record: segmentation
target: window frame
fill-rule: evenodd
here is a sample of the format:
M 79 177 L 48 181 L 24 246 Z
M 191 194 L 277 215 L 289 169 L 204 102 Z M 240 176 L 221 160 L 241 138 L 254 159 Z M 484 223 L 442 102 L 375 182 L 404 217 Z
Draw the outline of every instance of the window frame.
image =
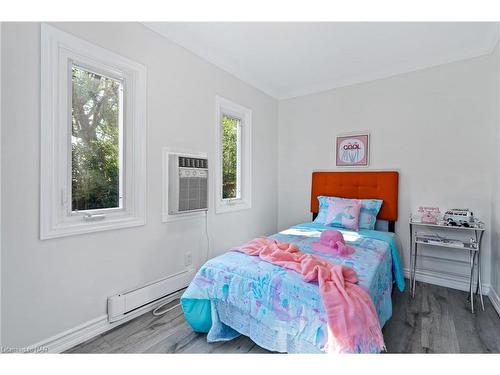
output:
M 146 68 L 142 65 L 62 31 L 47 24 L 41 24 L 41 130 L 40 239 L 45 239 L 141 225 L 145 225 L 146 181 Z M 71 71 L 73 66 L 98 73 L 110 78 L 121 81 L 123 87 L 121 115 L 123 119 L 123 134 L 120 138 L 121 177 L 122 207 L 117 207 L 82 211 L 78 212 L 72 210 L 71 189 L 72 154 L 71 143 L 72 77 Z
M 252 166 L 251 162 L 252 154 L 252 112 L 250 109 L 217 95 L 216 98 L 216 116 L 215 127 L 216 141 L 215 176 L 215 209 L 216 213 L 223 213 L 247 209 L 251 208 L 252 202 Z M 237 197 L 239 189 L 239 197 L 235 198 L 223 198 L 223 178 L 222 157 L 223 153 L 222 146 L 222 117 L 225 115 L 239 120 L 238 132 L 237 161 Z

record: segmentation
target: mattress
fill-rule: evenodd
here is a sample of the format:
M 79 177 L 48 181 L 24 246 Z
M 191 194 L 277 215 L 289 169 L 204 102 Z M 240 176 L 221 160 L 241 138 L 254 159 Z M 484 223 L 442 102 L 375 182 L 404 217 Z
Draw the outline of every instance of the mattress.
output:
M 195 331 L 208 333 L 207 341 L 219 341 L 230 340 L 242 334 L 249 337 L 260 346 L 271 351 L 294 353 L 325 353 L 328 333 L 327 318 L 319 292 L 318 284 L 305 282 L 298 273 L 264 261 L 259 258 L 234 251 L 230 251 L 210 260 L 202 266 L 181 298 L 181 303 L 187 321 Z M 352 267 L 358 275 L 359 285 L 369 293 L 375 306 L 382 327 L 392 314 L 391 294 L 394 281 L 401 291 L 405 288 L 394 234 L 380 231 L 362 230 L 358 232 L 341 230 L 347 243 L 355 248 L 356 252 L 346 257 L 315 253 L 311 248 L 311 243 L 318 240 L 322 230 L 333 228 L 314 223 L 303 223 L 269 237 L 284 242 L 290 242 L 296 244 L 302 252 L 315 254 L 330 262 Z

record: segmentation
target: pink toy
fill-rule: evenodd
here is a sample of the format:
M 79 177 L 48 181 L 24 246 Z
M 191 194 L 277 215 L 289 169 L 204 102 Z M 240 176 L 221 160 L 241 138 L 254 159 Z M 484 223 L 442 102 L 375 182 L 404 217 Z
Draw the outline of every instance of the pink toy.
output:
M 321 252 L 328 254 L 333 254 L 342 256 L 346 256 L 351 254 L 355 251 L 351 246 L 345 245 L 345 242 L 342 233 L 336 230 L 324 230 L 320 236 L 320 240 L 312 243 L 312 249 L 316 251 Z
M 421 213 L 421 222 L 424 223 L 432 224 L 436 224 L 439 216 L 440 212 L 439 208 L 435 207 L 421 207 L 423 206 L 419 207 L 418 212 Z

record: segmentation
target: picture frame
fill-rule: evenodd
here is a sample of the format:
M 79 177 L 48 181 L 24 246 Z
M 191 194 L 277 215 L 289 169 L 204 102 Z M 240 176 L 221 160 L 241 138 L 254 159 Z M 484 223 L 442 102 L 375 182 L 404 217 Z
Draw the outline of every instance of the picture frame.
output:
M 370 134 L 367 132 L 357 132 L 355 133 L 341 134 L 336 136 L 335 147 L 335 158 L 337 167 L 366 167 L 369 165 L 370 157 Z

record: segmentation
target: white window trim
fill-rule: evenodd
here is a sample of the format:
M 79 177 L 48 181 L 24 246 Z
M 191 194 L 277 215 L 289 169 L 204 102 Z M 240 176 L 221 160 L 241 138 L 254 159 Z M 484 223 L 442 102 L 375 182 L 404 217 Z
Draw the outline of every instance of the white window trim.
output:
M 40 239 L 45 239 L 143 225 L 146 218 L 146 68 L 142 65 L 64 32 L 46 24 L 41 24 L 41 142 Z M 70 126 L 68 117 L 70 102 L 71 81 L 68 68 L 72 62 L 83 67 L 92 67 L 112 77 L 122 78 L 126 87 L 124 100 L 126 104 L 124 109 L 125 155 L 123 187 L 125 191 L 124 209 L 95 210 L 95 213 L 104 213 L 104 218 L 96 221 L 85 220 L 82 215 L 73 215 L 68 207 L 71 203 L 68 183 L 71 151 L 69 139 Z
M 214 162 L 215 170 L 215 213 L 223 213 L 247 209 L 251 208 L 252 202 L 252 111 L 249 109 L 220 96 L 216 96 L 216 112 L 215 127 L 216 153 Z M 241 158 L 239 172 L 241 195 L 239 199 L 222 199 L 222 151 L 221 142 L 222 138 L 221 125 L 222 114 L 241 119 L 241 135 L 242 139 L 241 146 L 242 150 L 238 157 Z

